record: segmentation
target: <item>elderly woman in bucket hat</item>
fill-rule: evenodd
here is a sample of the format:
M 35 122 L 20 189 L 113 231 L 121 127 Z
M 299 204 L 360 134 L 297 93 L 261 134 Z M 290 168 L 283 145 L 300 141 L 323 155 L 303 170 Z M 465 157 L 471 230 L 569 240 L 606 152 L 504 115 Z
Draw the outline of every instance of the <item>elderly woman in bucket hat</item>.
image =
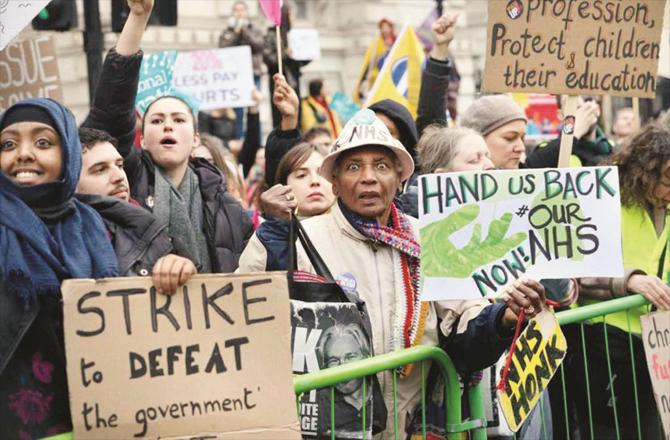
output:
M 369 110 L 361 110 L 347 124 L 324 160 L 320 172 L 331 184 L 338 201 L 328 213 L 305 220 L 303 224 L 316 249 L 342 287 L 356 293 L 366 303 L 372 326 L 374 355 L 419 345 L 438 345 L 439 332 L 450 339 L 448 349 L 459 370 L 464 376 L 494 363 L 511 342 L 511 333 L 521 307 L 532 317 L 543 308 L 545 290 L 535 281 L 520 282 L 511 289 L 507 303 L 491 304 L 485 300 L 422 302 L 419 287 L 420 251 L 418 230 L 413 219 L 396 208 L 394 198 L 403 183 L 414 171 L 413 159 L 400 142 L 393 138 L 383 123 Z M 397 396 L 399 429 L 404 432 L 406 419 L 420 397 L 419 371 L 410 367 L 402 371 Z M 391 373 L 383 373 L 379 377 L 387 409 L 394 407 Z M 298 249 L 298 269 L 309 271 L 313 269 L 304 251 Z M 387 431 L 393 430 L 393 414 L 390 410 Z

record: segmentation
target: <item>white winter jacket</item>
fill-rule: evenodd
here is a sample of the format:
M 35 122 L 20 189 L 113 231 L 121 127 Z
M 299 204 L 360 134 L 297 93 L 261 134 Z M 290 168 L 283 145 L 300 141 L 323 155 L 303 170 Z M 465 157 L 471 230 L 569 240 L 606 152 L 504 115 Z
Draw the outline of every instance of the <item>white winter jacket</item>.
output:
M 375 354 L 381 354 L 391 351 L 392 321 L 396 301 L 394 277 L 402 275 L 393 271 L 392 247 L 383 244 L 375 243 L 362 235 L 349 223 L 336 203 L 329 213 L 314 217 L 302 222 L 307 234 L 334 277 L 340 281 L 346 288 L 354 288 L 365 303 L 369 312 L 373 335 L 373 348 Z M 442 319 L 439 330 L 447 337 L 453 331 L 463 332 L 467 327 L 467 323 L 490 303 L 483 299 L 463 301 L 445 301 L 431 303 L 421 344 L 426 345 L 438 345 L 438 316 Z M 404 437 L 406 418 L 420 400 L 420 370 L 417 366 L 408 377 L 398 380 L 397 396 L 400 437 Z M 388 413 L 387 427 L 383 438 L 393 438 L 393 407 L 392 376 L 391 371 L 378 375 Z M 313 268 L 303 249 L 298 246 L 298 269 L 312 272 Z M 418 241 L 418 230 L 415 225 L 416 219 L 409 217 Z M 460 315 L 460 319 L 457 330 L 452 327 Z

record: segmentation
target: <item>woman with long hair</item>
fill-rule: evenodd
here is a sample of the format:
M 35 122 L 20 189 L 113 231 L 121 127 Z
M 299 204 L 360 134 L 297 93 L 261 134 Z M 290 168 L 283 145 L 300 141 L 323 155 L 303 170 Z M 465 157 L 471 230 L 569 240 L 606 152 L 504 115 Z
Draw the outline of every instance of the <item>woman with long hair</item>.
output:
M 619 437 L 614 428 L 617 422 L 621 438 L 637 437 L 636 415 L 638 402 L 642 438 L 660 438 L 657 422 L 657 414 L 641 336 L 640 317 L 653 309 L 670 310 L 670 287 L 668 287 L 670 267 L 668 205 L 670 201 L 670 129 L 659 124 L 648 124 L 629 138 L 620 151 L 610 159 L 609 163 L 617 167 L 619 172 L 621 207 L 621 236 L 625 274 L 623 278 L 585 278 L 580 280 L 580 304 L 591 304 L 636 293 L 644 296 L 650 304 L 594 319 L 590 324 L 606 322 L 602 325 L 584 325 L 586 352 L 590 371 L 607 371 L 608 364 L 611 368 L 611 375 L 589 374 L 594 432 L 600 438 Z M 575 390 L 585 390 L 583 364 L 582 350 L 577 349 L 570 368 L 575 368 L 569 382 Z M 575 399 L 578 410 L 579 427 L 585 435 L 589 432 L 589 420 L 583 411 L 587 410 L 584 399 Z M 616 400 L 617 412 L 626 416 L 614 419 L 611 401 Z M 580 337 L 575 334 L 573 346 L 581 346 Z M 603 347 L 609 343 L 609 360 Z M 628 348 L 632 344 L 633 354 Z

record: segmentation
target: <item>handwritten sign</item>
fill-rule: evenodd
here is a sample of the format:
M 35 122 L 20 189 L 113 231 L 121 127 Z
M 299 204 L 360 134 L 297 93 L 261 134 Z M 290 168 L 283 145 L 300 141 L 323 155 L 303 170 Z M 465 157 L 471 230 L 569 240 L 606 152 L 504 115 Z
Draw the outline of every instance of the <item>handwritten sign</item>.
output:
M 531 320 L 523 333 L 519 336 L 505 383 L 505 390 L 499 392 L 499 400 L 508 425 L 515 433 L 519 429 L 541 397 L 543 391 L 548 385 L 564 358 L 567 350 L 567 342 L 554 315 L 550 312 L 544 311 Z
M 419 177 L 419 218 L 424 300 L 464 299 L 496 296 L 523 274 L 535 279 L 595 276 L 612 277 L 623 276 L 620 225 L 620 208 L 618 174 L 614 166 L 574 169 L 505 170 L 485 172 L 471 172 L 425 175 Z
M 318 31 L 315 29 L 292 29 L 288 34 L 288 44 L 292 52 L 291 57 L 296 60 L 300 61 L 311 60 L 315 60 L 321 58 L 321 51 Z
M 490 92 L 531 92 L 576 95 L 585 94 L 645 97 L 653 98 L 655 94 L 665 0 L 637 0 L 631 1 L 597 0 L 564 1 L 524 0 L 488 0 L 487 54 L 482 90 Z
M 642 336 L 645 352 L 648 370 L 650 375 L 655 398 L 665 434 L 665 439 L 670 440 L 670 311 L 664 311 L 641 316 Z
M 291 377 L 291 332 L 288 294 L 285 273 L 244 275 L 210 275 L 196 276 L 173 296 L 158 295 L 148 277 L 95 280 L 70 280 L 63 283 L 64 325 L 71 409 L 75 437 L 85 439 L 202 436 L 225 439 L 300 438 Z
M 25 0 L 21 1 L 0 0 L 0 50 L 4 49 L 31 21 L 37 14 L 49 4 L 51 0 L 35 0 L 29 1 Z
M 175 63 L 172 83 L 174 88 L 181 90 L 195 97 L 200 102 L 201 110 L 208 110 L 231 107 L 243 107 L 253 105 L 251 94 L 254 87 L 250 46 L 238 46 L 229 48 L 184 52 L 180 52 Z
M 44 97 L 62 101 L 62 92 L 57 61 L 52 40 L 49 36 L 43 35 L 36 38 L 13 43 L 0 52 L 0 114 L 16 102 L 27 98 Z

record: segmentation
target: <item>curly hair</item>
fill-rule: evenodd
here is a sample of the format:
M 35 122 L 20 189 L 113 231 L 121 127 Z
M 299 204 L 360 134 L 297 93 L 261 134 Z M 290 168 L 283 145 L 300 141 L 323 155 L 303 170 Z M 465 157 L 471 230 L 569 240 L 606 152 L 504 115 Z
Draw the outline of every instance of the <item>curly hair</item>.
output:
M 617 166 L 619 171 L 620 191 L 622 205 L 629 207 L 635 206 L 648 207 L 652 205 L 652 194 L 656 186 L 661 179 L 664 166 L 670 161 L 670 128 L 657 123 L 650 123 L 629 138 L 622 148 L 620 152 L 611 157 L 608 164 Z

